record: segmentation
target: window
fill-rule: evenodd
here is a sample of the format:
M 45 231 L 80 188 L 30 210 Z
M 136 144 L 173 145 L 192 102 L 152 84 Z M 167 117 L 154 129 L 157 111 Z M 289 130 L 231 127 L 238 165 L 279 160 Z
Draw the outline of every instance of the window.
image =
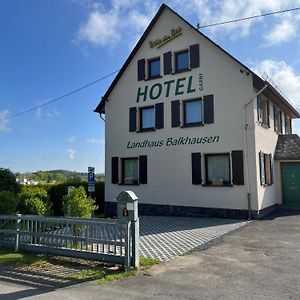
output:
M 123 159 L 122 160 L 122 183 L 131 185 L 138 184 L 138 178 L 139 180 L 138 173 L 138 158 L 125 158 Z
M 189 54 L 188 50 L 186 50 L 181 52 L 175 53 L 175 72 L 177 72 L 184 71 L 189 69 Z
M 260 179 L 261 185 L 269 185 L 273 184 L 273 173 L 272 156 L 271 154 L 263 153 L 264 152 L 259 152 L 259 156 L 260 172 Z
M 147 184 L 147 155 L 142 155 L 138 157 L 121 158 L 117 157 L 112 157 L 111 164 L 111 183 L 114 184 L 136 185 L 141 184 Z M 121 162 L 121 168 L 119 168 L 119 162 Z
M 200 98 L 181 101 L 179 100 L 175 100 L 171 101 L 171 127 L 183 127 L 200 126 L 204 124 L 214 124 L 214 95 L 207 95 Z M 181 109 L 181 105 L 183 105 L 183 109 Z
M 211 185 L 227 185 L 231 184 L 230 177 L 230 158 L 229 154 L 225 153 L 226 154 L 209 154 L 205 155 L 205 164 L 206 180 L 206 184 Z
M 140 108 L 140 131 L 154 130 L 155 123 L 154 106 L 150 106 L 152 107 L 148 107 Z
M 290 130 L 290 119 L 285 113 L 285 134 L 290 134 L 291 133 Z
M 193 100 L 187 100 L 183 102 L 184 104 L 184 126 L 189 126 L 198 125 L 203 123 L 202 112 L 202 99 L 197 99 Z
M 270 127 L 270 114 L 269 109 L 270 103 L 269 105 L 269 100 L 264 97 L 265 96 L 259 95 L 257 97 L 257 108 L 258 118 L 258 122 L 267 127 Z
M 151 79 L 160 77 L 160 58 L 156 58 L 148 61 L 148 79 Z

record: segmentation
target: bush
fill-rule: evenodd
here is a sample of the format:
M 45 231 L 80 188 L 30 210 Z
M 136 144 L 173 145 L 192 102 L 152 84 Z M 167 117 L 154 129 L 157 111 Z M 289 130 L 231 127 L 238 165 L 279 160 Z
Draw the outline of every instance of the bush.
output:
M 19 185 L 16 181 L 16 177 L 13 172 L 12 172 L 8 169 L 0 168 L 0 191 L 10 191 L 16 194 L 19 192 Z
M 90 197 L 87 197 L 87 195 L 83 186 L 79 186 L 78 188 L 75 188 L 70 191 L 69 195 L 64 196 L 62 201 L 63 205 L 63 211 L 65 216 L 79 217 L 86 218 L 91 218 L 92 215 L 97 208 L 95 204 L 95 200 Z
M 0 194 L 0 214 L 7 214 L 11 215 L 16 213 L 18 201 L 17 202 L 17 198 L 13 192 L 9 191 L 1 191 Z
M 22 214 L 46 215 L 50 215 L 51 213 L 51 206 L 49 202 L 47 190 L 45 188 L 34 186 L 35 187 L 29 186 L 27 187 L 23 187 L 23 188 L 19 196 L 20 199 L 18 208 Z

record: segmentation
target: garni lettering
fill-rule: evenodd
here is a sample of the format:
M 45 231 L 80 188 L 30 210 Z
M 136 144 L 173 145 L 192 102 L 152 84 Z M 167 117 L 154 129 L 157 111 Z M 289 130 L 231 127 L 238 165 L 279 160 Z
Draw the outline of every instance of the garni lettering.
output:
M 176 138 L 170 137 L 164 140 L 154 140 L 150 141 L 147 139 L 143 141 L 139 142 L 128 141 L 127 145 L 127 149 L 144 148 L 152 148 L 152 147 L 156 148 L 164 146 L 168 147 L 173 146 L 190 145 L 199 144 L 203 144 L 218 143 L 220 138 L 219 136 L 207 136 L 203 137 L 182 137 Z
M 149 44 L 151 48 L 157 47 L 158 48 L 159 48 L 168 42 L 182 34 L 182 29 L 181 27 L 177 27 L 179 28 L 169 30 L 171 31 L 169 35 L 165 35 L 161 38 L 160 38 L 153 40 L 149 41 Z
M 194 93 L 195 91 L 193 79 L 193 75 L 188 77 L 183 77 L 176 80 L 169 80 L 162 83 L 156 83 L 151 86 L 146 85 L 145 87 L 139 87 L 137 93 L 137 98 L 136 102 L 151 100 L 155 100 L 160 98 L 161 96 L 167 98 L 170 96 L 176 96 L 181 95 L 185 93 L 189 94 L 190 93 Z M 173 94 L 170 92 L 173 91 Z

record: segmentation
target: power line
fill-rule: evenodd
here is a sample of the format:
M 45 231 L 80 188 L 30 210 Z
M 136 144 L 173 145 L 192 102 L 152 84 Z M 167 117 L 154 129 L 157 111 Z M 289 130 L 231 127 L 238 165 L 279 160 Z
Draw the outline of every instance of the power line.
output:
M 76 89 L 61 96 L 56 98 L 37 106 L 31 108 L 21 112 L 7 116 L 7 117 L 0 119 L 0 122 L 3 121 L 14 118 L 33 111 L 39 108 L 41 108 L 50 104 L 58 101 L 73 94 L 82 90 L 103 80 L 111 76 L 119 71 L 120 70 L 117 70 L 113 72 L 102 77 Z
M 31 108 L 27 110 L 14 114 L 8 116 L 4 118 L 0 119 L 0 122 L 3 121 L 14 118 L 33 111 L 37 109 L 58 101 L 75 93 L 82 90 L 103 80 L 118 72 L 120 70 L 117 70 L 113 72 L 100 78 L 81 87 L 65 94 L 61 96 L 49 101 L 37 106 Z M 210 24 L 201 26 L 200 27 L 198 23 L 197 29 L 199 29 L 216 26 L 237 22 L 263 17 L 278 14 L 280 14 L 293 11 L 300 10 L 300 7 L 295 7 L 297 8 L 293 8 L 284 10 L 276 11 L 258 15 L 242 18 L 227 21 L 215 23 Z
M 252 19 L 257 18 L 268 16 L 272 15 L 285 13 L 288 12 L 295 11 L 300 9 L 300 7 L 295 7 L 297 8 L 294 8 L 283 10 L 266 13 L 264 14 L 256 15 L 248 17 L 231 20 L 222 22 L 214 23 L 206 25 L 200 26 L 198 26 L 198 29 L 206 28 L 209 27 L 222 25 L 231 23 L 243 21 Z

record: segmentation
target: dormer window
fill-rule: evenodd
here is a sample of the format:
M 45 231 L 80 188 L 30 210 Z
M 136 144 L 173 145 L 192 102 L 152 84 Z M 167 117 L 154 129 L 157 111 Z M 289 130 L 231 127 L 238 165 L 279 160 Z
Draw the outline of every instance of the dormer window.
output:
M 148 60 L 148 79 L 152 79 L 160 77 L 160 59 L 159 57 L 154 59 Z

